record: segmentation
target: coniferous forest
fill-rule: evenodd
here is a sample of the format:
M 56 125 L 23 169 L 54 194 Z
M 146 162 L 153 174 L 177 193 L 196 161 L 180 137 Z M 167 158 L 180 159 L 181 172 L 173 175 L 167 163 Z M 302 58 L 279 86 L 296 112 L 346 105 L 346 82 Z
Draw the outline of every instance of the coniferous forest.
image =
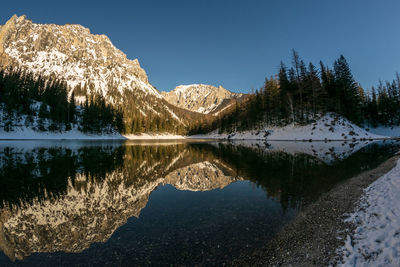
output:
M 91 95 L 90 100 L 85 103 L 82 107 L 78 107 L 75 103 L 73 91 L 69 98 L 66 81 L 62 81 L 52 77 L 34 77 L 32 73 L 27 72 L 17 69 L 9 69 L 7 70 L 0 70 L 0 104 L 3 110 L 3 116 L 1 120 L 6 131 L 11 131 L 16 126 L 29 126 L 38 127 L 34 130 L 43 131 L 50 131 L 71 130 L 73 125 L 78 125 L 79 130 L 86 132 L 96 133 L 117 131 L 122 132 L 124 128 L 122 118 L 122 112 L 105 103 L 104 99 L 99 95 Z
M 306 64 L 300 57 L 296 51 L 292 50 L 292 63 L 290 67 L 281 62 L 278 74 L 266 78 L 263 86 L 243 102 L 237 102 L 231 113 L 220 117 L 206 125 L 202 125 L 197 128 L 193 129 L 193 133 L 206 133 L 217 129 L 221 132 L 229 132 L 253 129 L 267 125 L 272 126 L 283 126 L 291 123 L 306 124 L 313 122 L 327 112 L 333 112 L 346 118 L 358 125 L 366 127 L 389 126 L 400 125 L 400 77 L 398 73 L 392 82 L 380 82 L 376 90 L 373 86 L 369 91 L 362 88 L 360 84 L 355 81 L 348 63 L 342 54 L 333 64 L 332 68 L 320 61 L 318 67 L 311 63 Z
M 14 126 L 31 125 L 38 131 L 70 131 L 75 124 L 82 132 L 96 133 L 117 131 L 123 133 L 164 132 L 183 134 L 206 133 L 217 129 L 221 132 L 229 132 L 253 129 L 265 126 L 282 126 L 293 123 L 306 124 L 313 122 L 327 112 L 331 112 L 341 115 L 356 124 L 366 127 L 389 126 L 400 125 L 400 76 L 397 72 L 394 81 L 379 82 L 377 86 L 365 91 L 355 80 L 345 57 L 341 55 L 330 67 L 321 61 L 317 66 L 312 63 L 305 64 L 296 51 L 292 50 L 292 61 L 290 67 L 281 61 L 278 74 L 266 78 L 262 87 L 241 100 L 237 100 L 232 107 L 218 116 L 213 116 L 189 112 L 175 107 L 165 102 L 180 118 L 184 118 L 186 124 L 177 124 L 167 113 L 156 116 L 142 114 L 135 104 L 139 100 L 127 90 L 123 105 L 112 105 L 101 95 L 79 86 L 74 88 L 69 95 L 67 83 L 54 77 L 35 76 L 31 73 L 18 69 L 0 70 L 0 103 L 3 110 L 2 125 L 6 131 L 12 131 Z M 85 101 L 78 106 L 74 96 L 84 96 Z M 109 93 L 114 97 L 118 90 Z

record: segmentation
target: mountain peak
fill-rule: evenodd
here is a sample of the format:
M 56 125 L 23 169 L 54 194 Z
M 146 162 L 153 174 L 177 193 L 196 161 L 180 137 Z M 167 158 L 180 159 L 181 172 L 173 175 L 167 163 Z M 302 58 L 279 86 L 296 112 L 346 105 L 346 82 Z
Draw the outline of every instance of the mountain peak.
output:
M 224 102 L 224 100 L 235 98 L 242 94 L 236 94 L 231 92 L 220 85 L 217 87 L 211 85 L 201 84 L 190 84 L 188 85 L 179 85 L 173 90 L 169 92 L 162 92 L 165 99 L 170 103 L 176 106 L 195 112 L 206 114 L 212 113 L 214 111 Z
M 147 131 L 156 124 L 156 119 L 161 117 L 166 121 L 177 121 L 179 125 L 185 125 L 184 121 L 179 118 L 165 101 L 159 91 L 149 83 L 146 72 L 141 67 L 137 59 L 132 60 L 128 59 L 125 53 L 115 47 L 107 36 L 103 34 L 99 35 L 91 33 L 89 29 L 79 24 L 67 24 L 63 25 L 34 23 L 22 16 L 13 15 L 5 25 L 0 26 L 0 67 L 4 68 L 11 67 L 26 70 L 33 75 L 47 77 L 51 76 L 66 82 L 69 95 L 74 93 L 77 103 L 83 103 L 87 97 L 102 95 L 106 102 L 116 107 L 123 108 L 126 115 L 124 121 L 128 133 L 134 131 Z M 143 124 L 138 126 L 133 122 L 144 121 L 144 117 L 150 118 Z
M 26 20 L 28 20 L 26 16 L 27 15 L 23 15 L 19 16 L 16 14 L 14 14 L 4 25 L 4 26 L 9 25 L 14 25 L 18 23 L 22 22 Z
M 58 25 L 54 24 L 37 24 L 27 19 L 25 15 L 19 17 L 14 14 L 0 30 L 0 65 L 6 66 L 11 65 L 25 68 L 35 73 L 47 75 L 54 74 L 63 79 L 72 87 L 86 83 L 93 83 L 96 91 L 104 93 L 111 82 L 115 84 L 115 79 L 112 81 L 106 78 L 126 77 L 125 81 L 120 83 L 121 90 L 127 89 L 133 85 L 144 89 L 144 93 L 149 93 L 157 97 L 161 97 L 158 91 L 148 83 L 146 72 L 141 68 L 137 59 L 129 60 L 125 54 L 114 46 L 107 36 L 91 34 L 89 29 L 81 25 L 75 24 Z
M 175 94 L 182 93 L 187 93 L 191 91 L 201 91 L 205 92 L 220 91 L 226 93 L 232 93 L 220 85 L 218 87 L 212 86 L 214 85 L 198 84 L 189 84 L 187 85 L 180 85 L 178 86 L 170 92 L 174 92 Z

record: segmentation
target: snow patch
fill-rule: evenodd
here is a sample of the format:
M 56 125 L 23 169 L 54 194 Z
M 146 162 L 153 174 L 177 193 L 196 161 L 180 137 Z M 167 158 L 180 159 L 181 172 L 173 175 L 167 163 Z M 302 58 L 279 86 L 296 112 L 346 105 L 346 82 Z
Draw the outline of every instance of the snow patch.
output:
M 328 113 L 314 123 L 309 124 L 304 126 L 291 124 L 283 127 L 271 126 L 273 127 L 266 126 L 259 129 L 240 132 L 224 133 L 220 134 L 216 131 L 202 135 L 194 135 L 193 138 L 204 138 L 227 139 L 250 140 L 288 141 L 306 141 L 310 140 L 315 141 L 333 141 L 338 140 L 342 141 L 346 140 L 348 141 L 364 139 L 377 139 L 388 138 L 388 137 L 371 133 L 355 125 L 346 119 L 332 113 Z
M 42 131 L 35 131 L 31 128 L 22 126 L 14 129 L 13 131 L 6 132 L 2 127 L 0 130 L 0 140 L 32 140 L 51 139 L 62 140 L 60 139 L 73 140 L 122 140 L 126 139 L 122 135 L 118 133 L 104 134 L 93 134 L 85 133 L 80 131 L 76 128 L 74 128 L 69 131 L 52 132 L 48 131 L 40 132 Z
M 364 193 L 360 200 L 357 210 L 345 220 L 357 225 L 353 237 L 348 236 L 345 245 L 338 250 L 343 256 L 342 266 L 400 266 L 400 167 L 400 159 L 396 166 L 389 172 L 377 180 L 364 190 Z
M 153 134 L 147 134 L 143 133 L 145 134 L 140 134 L 134 135 L 136 134 L 130 134 L 124 135 L 124 137 L 130 140 L 146 140 L 157 139 L 161 140 L 176 139 L 185 139 L 186 137 L 184 136 L 171 134 L 167 133 Z

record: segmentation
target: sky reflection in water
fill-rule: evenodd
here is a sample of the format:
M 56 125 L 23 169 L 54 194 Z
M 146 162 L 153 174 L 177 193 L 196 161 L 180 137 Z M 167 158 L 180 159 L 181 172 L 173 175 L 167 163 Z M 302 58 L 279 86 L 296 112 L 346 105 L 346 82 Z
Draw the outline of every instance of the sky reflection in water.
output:
M 264 244 L 303 207 L 339 182 L 360 172 L 375 167 L 393 154 L 399 145 L 391 143 L 368 143 L 245 142 L 228 143 L 186 142 L 60 142 L 0 142 L 0 250 L 0 265 L 25 264 L 33 265 L 110 264 L 217 264 L 228 263 L 241 253 L 250 253 L 255 248 Z

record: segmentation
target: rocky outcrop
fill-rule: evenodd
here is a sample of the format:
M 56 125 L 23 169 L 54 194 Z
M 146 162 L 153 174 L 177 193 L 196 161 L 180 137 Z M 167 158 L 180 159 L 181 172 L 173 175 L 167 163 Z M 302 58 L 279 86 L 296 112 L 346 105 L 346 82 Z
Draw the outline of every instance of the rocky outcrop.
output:
M 173 90 L 169 92 L 162 92 L 163 96 L 169 103 L 182 108 L 195 112 L 206 114 L 212 113 L 214 111 L 226 100 L 237 98 L 243 94 L 232 93 L 221 86 L 217 87 L 209 85 L 199 84 L 193 84 L 191 85 L 182 85 L 177 87 Z
M 31 71 L 49 74 L 53 73 L 63 78 L 72 86 L 79 84 L 92 83 L 97 90 L 106 89 L 111 84 L 125 88 L 135 85 L 148 93 L 159 95 L 158 91 L 148 83 L 146 72 L 141 68 L 137 59 L 129 60 L 123 52 L 117 49 L 105 35 L 91 35 L 90 30 L 80 25 L 35 24 L 24 16 L 19 17 L 15 15 L 0 29 L 0 52 L 4 60 L 3 65 L 11 64 L 26 67 Z
M 4 65 L 8 65 L 8 56 L 5 52 L 5 47 L 8 40 L 10 39 L 12 32 L 16 32 L 15 31 L 16 26 L 15 25 L 18 18 L 15 14 L 10 20 L 6 22 L 6 24 L 0 27 L 0 64 L 4 66 Z

